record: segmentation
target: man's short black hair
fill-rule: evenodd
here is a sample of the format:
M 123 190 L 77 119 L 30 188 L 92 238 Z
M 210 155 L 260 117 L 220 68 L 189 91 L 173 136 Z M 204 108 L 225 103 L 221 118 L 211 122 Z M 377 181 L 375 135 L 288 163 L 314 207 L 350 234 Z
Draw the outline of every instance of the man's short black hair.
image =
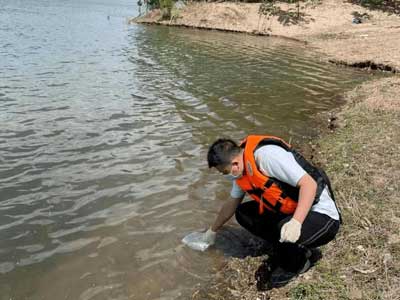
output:
M 208 163 L 209 168 L 220 166 L 221 167 L 225 167 L 231 164 L 232 158 L 239 154 L 241 150 L 239 146 L 233 140 L 229 139 L 218 139 L 209 148 L 207 157 Z

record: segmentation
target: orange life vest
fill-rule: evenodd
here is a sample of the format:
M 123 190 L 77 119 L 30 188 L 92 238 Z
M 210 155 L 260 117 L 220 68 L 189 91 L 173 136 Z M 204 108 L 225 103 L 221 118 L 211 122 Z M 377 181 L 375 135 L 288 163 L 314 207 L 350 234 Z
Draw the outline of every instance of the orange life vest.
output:
M 325 173 L 311 164 L 288 144 L 280 138 L 272 136 L 250 135 L 242 142 L 241 147 L 245 149 L 243 155 L 244 169 L 243 176 L 235 182 L 256 201 L 259 202 L 259 213 L 262 214 L 265 208 L 274 212 L 288 215 L 293 214 L 297 206 L 299 192 L 299 188 L 290 185 L 275 178 L 269 177 L 263 174 L 259 169 L 256 164 L 254 153 L 259 147 L 267 145 L 277 145 L 292 153 L 295 159 L 300 165 L 317 183 L 317 190 L 314 203 L 318 202 L 320 196 L 328 180 Z

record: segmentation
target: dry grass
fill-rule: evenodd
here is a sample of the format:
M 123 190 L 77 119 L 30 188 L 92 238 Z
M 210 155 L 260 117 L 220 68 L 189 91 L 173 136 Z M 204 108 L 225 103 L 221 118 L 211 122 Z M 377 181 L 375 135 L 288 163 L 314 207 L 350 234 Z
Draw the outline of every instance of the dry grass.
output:
M 337 192 L 339 204 L 343 211 L 344 225 L 334 245 L 327 247 L 326 253 L 329 258 L 321 266 L 334 262 L 332 268 L 336 278 L 342 279 L 341 285 L 347 292 L 347 299 L 399 299 L 400 280 L 400 209 L 399 205 L 400 193 L 399 185 L 400 177 L 400 87 L 400 78 L 393 77 L 362 85 L 347 95 L 350 102 L 339 116 L 341 127 L 332 135 L 324 137 L 320 142 L 320 152 L 318 156 L 330 175 Z
M 339 128 L 334 132 L 319 139 L 316 156 L 319 164 L 322 164 L 331 178 L 336 191 L 338 203 L 342 210 L 344 223 L 336 240 L 324 248 L 324 259 L 313 269 L 283 288 L 261 293 L 256 291 L 254 277 L 254 273 L 263 258 L 232 259 L 210 284 L 193 295 L 192 299 L 239 299 L 243 300 L 288 299 L 308 300 L 325 299 L 400 299 L 400 152 L 400 77 L 392 77 L 362 85 L 346 95 L 348 102 L 339 115 Z

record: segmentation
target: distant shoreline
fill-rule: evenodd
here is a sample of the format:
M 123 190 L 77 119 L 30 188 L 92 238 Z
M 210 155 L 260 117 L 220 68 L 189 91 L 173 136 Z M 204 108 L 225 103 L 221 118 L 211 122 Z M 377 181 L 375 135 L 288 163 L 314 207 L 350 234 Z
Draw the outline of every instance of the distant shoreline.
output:
M 202 29 L 236 32 L 258 35 L 273 36 L 287 38 L 298 41 L 319 49 L 323 55 L 322 59 L 335 64 L 368 69 L 376 69 L 396 73 L 400 72 L 400 17 L 377 11 L 371 11 L 359 6 L 333 0 L 325 0 L 321 4 L 301 10 L 301 18 L 296 25 L 294 19 L 290 25 L 285 25 L 276 17 L 260 15 L 259 11 L 260 3 L 242 3 L 224 2 L 220 3 L 206 2 L 192 2 L 174 13 L 174 17 L 169 20 L 161 20 L 161 10 L 154 10 L 145 15 L 131 19 L 130 22 L 141 24 L 155 24 L 171 26 L 178 26 Z M 353 14 L 354 10 L 369 17 L 361 18 L 362 24 L 353 24 Z M 289 9 L 290 5 L 282 4 L 282 11 Z

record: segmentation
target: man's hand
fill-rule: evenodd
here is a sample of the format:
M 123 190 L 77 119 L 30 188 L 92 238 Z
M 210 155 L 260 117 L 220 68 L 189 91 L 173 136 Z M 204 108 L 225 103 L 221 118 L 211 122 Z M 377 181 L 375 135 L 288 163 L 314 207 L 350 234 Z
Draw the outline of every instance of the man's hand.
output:
M 294 218 L 290 218 L 292 219 L 286 223 L 282 226 L 281 231 L 280 242 L 286 242 L 295 243 L 299 238 L 301 234 L 301 230 L 302 224 Z
M 208 244 L 211 245 L 215 244 L 216 236 L 216 232 L 214 232 L 210 227 L 203 235 L 203 241 Z

